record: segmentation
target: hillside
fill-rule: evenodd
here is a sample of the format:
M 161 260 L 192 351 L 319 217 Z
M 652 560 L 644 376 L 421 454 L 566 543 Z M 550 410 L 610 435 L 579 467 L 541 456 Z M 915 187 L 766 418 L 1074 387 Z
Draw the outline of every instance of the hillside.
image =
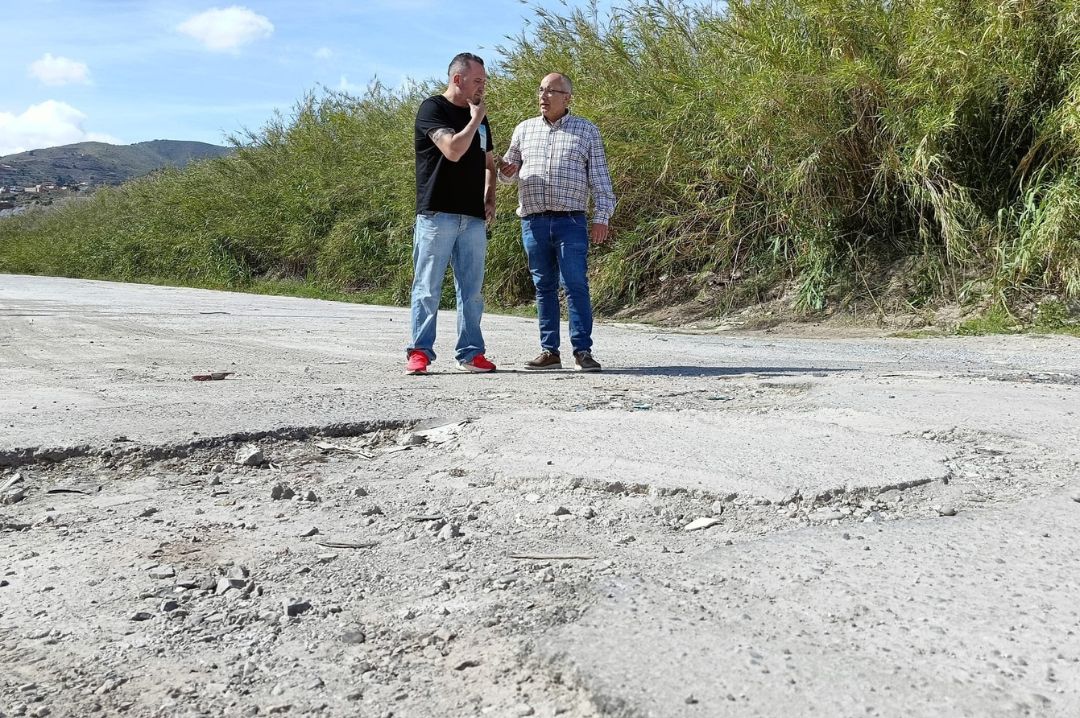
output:
M 231 152 L 229 148 L 198 142 L 166 140 L 155 140 L 122 146 L 98 142 L 86 142 L 36 150 L 0 157 L 0 186 L 51 183 L 60 185 L 87 182 L 94 184 L 118 184 L 166 166 L 183 167 L 193 160 L 225 155 Z

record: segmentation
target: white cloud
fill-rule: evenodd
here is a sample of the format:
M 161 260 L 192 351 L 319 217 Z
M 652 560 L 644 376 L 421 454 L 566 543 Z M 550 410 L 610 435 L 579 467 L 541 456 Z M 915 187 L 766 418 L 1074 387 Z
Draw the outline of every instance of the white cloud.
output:
M 268 18 L 242 6 L 231 6 L 225 9 L 213 8 L 188 19 L 178 26 L 178 31 L 199 41 L 209 50 L 220 52 L 238 52 L 239 48 L 254 41 L 270 37 L 274 31 L 274 27 Z
M 47 85 L 55 86 L 78 83 L 85 84 L 90 84 L 89 67 L 84 63 L 62 57 L 55 57 L 49 53 L 45 55 L 32 63 L 29 67 L 29 75 Z
M 30 107 L 20 115 L 0 111 L 0 156 L 29 150 L 86 141 L 98 141 L 120 144 L 120 140 L 104 134 L 85 131 L 83 125 L 88 116 L 77 109 L 65 103 L 51 99 Z
M 328 60 L 333 56 L 333 52 L 330 48 L 326 47 L 321 47 L 315 51 L 314 56 L 316 59 L 323 60 Z

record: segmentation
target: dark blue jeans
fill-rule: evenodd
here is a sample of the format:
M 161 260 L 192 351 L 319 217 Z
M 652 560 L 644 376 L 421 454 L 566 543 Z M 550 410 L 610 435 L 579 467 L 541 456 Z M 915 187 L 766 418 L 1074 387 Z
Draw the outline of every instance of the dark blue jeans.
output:
M 574 352 L 590 351 L 592 346 L 591 336 L 593 321 L 587 276 L 588 224 L 584 212 L 567 216 L 531 215 L 522 219 L 522 238 L 535 288 L 541 348 L 558 354 L 560 343 L 560 308 L 558 290 L 561 283 L 567 298 L 571 344 Z

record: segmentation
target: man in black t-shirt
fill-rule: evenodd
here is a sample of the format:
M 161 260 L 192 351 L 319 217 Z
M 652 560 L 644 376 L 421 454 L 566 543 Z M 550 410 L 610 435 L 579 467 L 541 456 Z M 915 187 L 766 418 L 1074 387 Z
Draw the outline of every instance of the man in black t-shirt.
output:
M 487 76 L 482 59 L 470 53 L 458 54 L 448 68 L 448 87 L 443 94 L 426 99 L 418 110 L 415 125 L 417 211 L 413 253 L 414 276 L 411 304 L 411 342 L 407 350 L 406 374 L 426 374 L 428 365 L 435 357 L 436 318 L 447 264 L 453 267 L 457 302 L 458 338 L 455 352 L 458 369 L 470 372 L 491 372 L 497 367 L 486 359 L 480 324 L 483 308 L 482 287 L 487 243 L 486 222 L 493 219 L 495 208 L 495 170 L 491 130 L 487 122 L 484 95 Z

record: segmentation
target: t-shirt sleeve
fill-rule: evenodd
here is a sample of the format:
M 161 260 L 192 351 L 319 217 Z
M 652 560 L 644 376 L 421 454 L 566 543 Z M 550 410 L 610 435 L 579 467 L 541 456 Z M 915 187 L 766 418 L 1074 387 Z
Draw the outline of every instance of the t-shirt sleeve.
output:
M 430 135 L 431 131 L 438 129 L 445 128 L 453 129 L 453 124 L 445 114 L 440 106 L 434 100 L 429 98 L 422 103 L 418 111 L 416 122 L 416 127 L 419 133 L 426 137 Z

